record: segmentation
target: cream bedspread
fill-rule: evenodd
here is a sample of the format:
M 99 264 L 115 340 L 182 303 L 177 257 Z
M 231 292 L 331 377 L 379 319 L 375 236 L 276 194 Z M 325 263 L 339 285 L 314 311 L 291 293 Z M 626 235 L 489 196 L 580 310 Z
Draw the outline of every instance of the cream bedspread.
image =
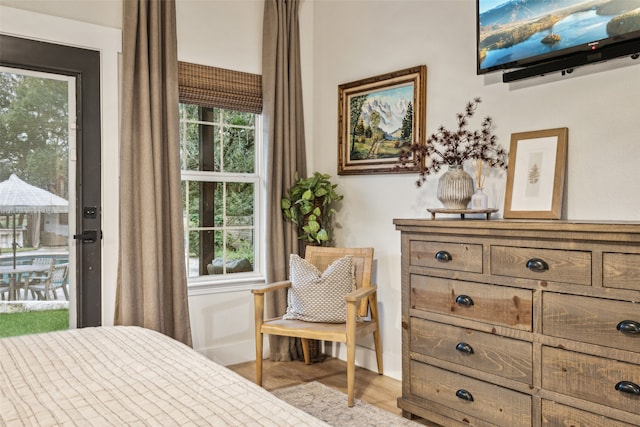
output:
M 138 327 L 97 327 L 0 339 L 0 426 L 209 426 L 326 426 L 327 424 L 291 406 L 260 387 L 182 344 L 159 333 Z

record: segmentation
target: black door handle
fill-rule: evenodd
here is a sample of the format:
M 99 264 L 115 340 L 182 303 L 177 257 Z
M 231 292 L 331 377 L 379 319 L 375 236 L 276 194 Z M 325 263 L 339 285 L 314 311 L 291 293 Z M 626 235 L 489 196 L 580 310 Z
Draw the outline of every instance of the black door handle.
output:
M 98 231 L 96 230 L 85 230 L 80 234 L 76 234 L 72 237 L 77 240 L 81 240 L 84 243 L 93 243 L 97 241 L 98 237 Z

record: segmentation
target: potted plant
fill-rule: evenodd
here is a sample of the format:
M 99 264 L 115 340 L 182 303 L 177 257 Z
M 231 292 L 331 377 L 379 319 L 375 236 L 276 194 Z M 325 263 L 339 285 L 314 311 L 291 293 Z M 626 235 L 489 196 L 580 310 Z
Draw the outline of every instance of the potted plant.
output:
M 342 200 L 343 196 L 338 194 L 335 190 L 338 184 L 332 184 L 330 175 L 316 172 L 309 178 L 300 178 L 296 172 L 294 184 L 288 190 L 286 196 L 281 199 L 281 207 L 284 218 L 298 226 L 299 239 L 309 243 L 327 246 L 332 240 L 332 218 L 336 211 L 333 206 L 334 202 Z
M 463 170 L 463 164 L 469 160 L 475 160 L 479 169 L 478 176 L 478 186 L 482 185 L 483 171 L 480 167 L 483 163 L 490 167 L 497 167 L 506 170 L 507 166 L 508 153 L 502 147 L 497 144 L 497 137 L 493 132 L 493 120 L 487 116 L 481 123 L 480 129 L 472 131 L 467 129 L 470 120 L 473 116 L 481 99 L 476 97 L 473 101 L 467 103 L 465 111 L 457 114 L 458 126 L 456 130 L 450 131 L 441 125 L 436 132 L 428 136 L 425 144 L 414 143 L 400 153 L 399 160 L 399 167 L 410 165 L 419 167 L 419 178 L 416 183 L 419 188 L 427 179 L 427 175 L 438 173 L 445 164 L 449 170 L 439 178 L 438 187 L 438 198 L 443 204 L 445 208 L 458 209 L 465 209 L 473 193 L 473 180 L 469 174 Z

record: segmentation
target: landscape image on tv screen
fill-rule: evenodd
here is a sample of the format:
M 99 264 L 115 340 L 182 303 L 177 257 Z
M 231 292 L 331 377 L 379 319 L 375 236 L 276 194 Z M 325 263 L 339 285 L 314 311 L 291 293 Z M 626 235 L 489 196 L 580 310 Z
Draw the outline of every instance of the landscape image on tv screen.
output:
M 594 1 L 574 0 L 478 0 L 478 73 L 539 61 L 574 51 L 591 49 L 612 42 L 623 40 L 627 37 L 640 35 L 640 0 L 599 0 Z

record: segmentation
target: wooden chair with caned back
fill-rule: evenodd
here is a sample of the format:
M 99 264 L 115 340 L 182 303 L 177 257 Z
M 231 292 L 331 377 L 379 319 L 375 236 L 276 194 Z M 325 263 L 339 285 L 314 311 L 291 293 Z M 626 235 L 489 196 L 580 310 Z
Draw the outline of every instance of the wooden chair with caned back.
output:
M 383 373 L 382 353 L 377 304 L 377 286 L 370 283 L 373 260 L 373 248 L 343 248 L 312 246 L 307 246 L 304 259 L 314 265 L 320 272 L 324 272 L 333 262 L 346 256 L 351 256 L 354 267 L 356 290 L 343 297 L 346 303 L 346 323 L 323 323 L 298 320 L 288 320 L 281 317 L 265 320 L 264 303 L 265 294 L 279 289 L 290 288 L 292 284 L 290 280 L 270 284 L 252 289 L 254 295 L 256 350 L 256 383 L 262 387 L 263 334 L 301 338 L 305 363 L 309 365 L 309 340 L 320 340 L 345 343 L 347 352 L 347 384 L 348 406 L 354 406 L 355 361 L 356 339 L 366 334 L 373 333 L 378 370 L 379 375 Z M 369 319 L 364 319 L 370 314 Z

